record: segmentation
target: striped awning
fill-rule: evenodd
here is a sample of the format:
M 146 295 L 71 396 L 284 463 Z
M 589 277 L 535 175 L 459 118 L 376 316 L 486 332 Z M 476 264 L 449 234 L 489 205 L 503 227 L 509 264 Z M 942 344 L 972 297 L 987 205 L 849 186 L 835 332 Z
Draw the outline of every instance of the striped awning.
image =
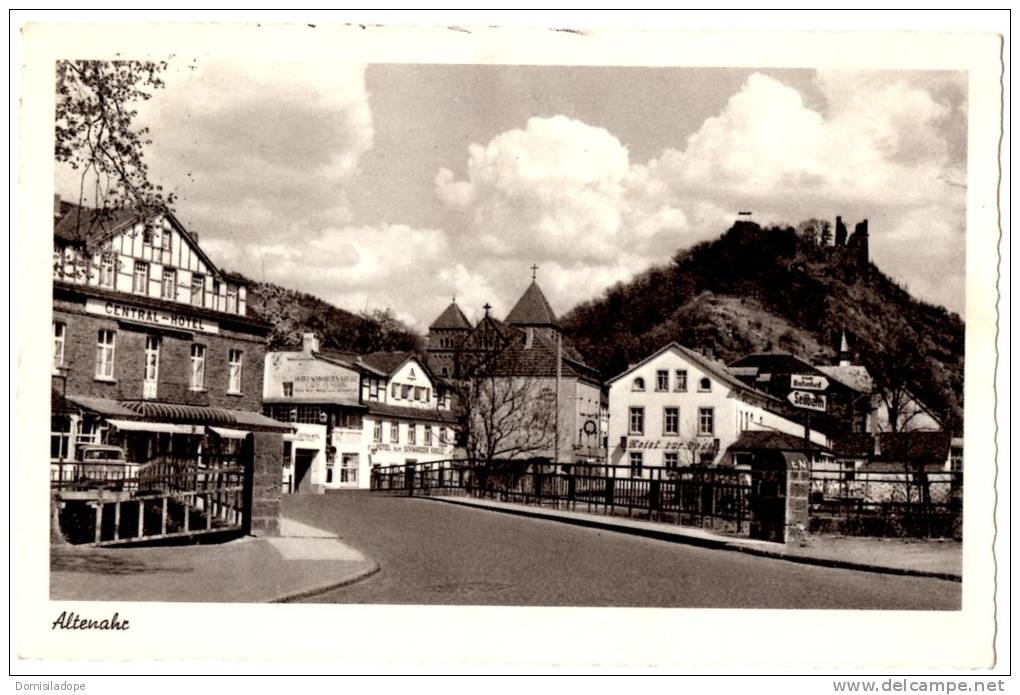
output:
M 122 419 L 136 419 L 140 417 L 139 413 L 126 407 L 117 401 L 110 399 L 70 394 L 66 396 L 66 401 L 88 412 L 94 413 L 106 417 L 114 417 Z
M 234 424 L 236 420 L 229 410 L 215 407 L 201 406 L 153 401 L 121 401 L 120 404 L 148 420 L 168 422 L 193 423 L 207 425 L 221 425 L 228 426 Z
M 160 422 L 181 423 L 250 431 L 289 432 L 293 430 L 292 426 L 272 419 L 254 411 L 229 410 L 224 408 L 152 401 L 121 401 L 120 405 L 148 421 Z

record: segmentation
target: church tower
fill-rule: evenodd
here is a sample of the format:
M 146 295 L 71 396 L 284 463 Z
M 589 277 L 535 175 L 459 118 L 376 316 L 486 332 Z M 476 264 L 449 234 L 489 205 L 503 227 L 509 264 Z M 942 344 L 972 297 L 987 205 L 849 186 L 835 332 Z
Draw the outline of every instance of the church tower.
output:
M 536 277 L 537 266 L 532 266 L 532 282 L 507 316 L 506 323 L 522 329 L 529 335 L 533 333 L 543 335 L 551 341 L 555 341 L 561 330 L 555 314 L 541 289 L 538 285 Z
M 427 352 L 429 356 L 430 366 L 438 374 L 442 376 L 449 376 L 454 373 L 456 349 L 460 346 L 465 338 L 472 330 L 471 324 L 457 304 L 455 297 L 450 304 L 429 327 Z

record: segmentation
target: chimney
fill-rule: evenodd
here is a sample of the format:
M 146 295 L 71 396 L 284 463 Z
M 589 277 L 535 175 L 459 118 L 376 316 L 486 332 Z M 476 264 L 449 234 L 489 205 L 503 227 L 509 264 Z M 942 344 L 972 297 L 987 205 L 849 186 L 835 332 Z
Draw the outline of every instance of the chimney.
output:
M 319 351 L 319 343 L 315 333 L 311 332 L 302 334 L 302 351 L 307 354 Z

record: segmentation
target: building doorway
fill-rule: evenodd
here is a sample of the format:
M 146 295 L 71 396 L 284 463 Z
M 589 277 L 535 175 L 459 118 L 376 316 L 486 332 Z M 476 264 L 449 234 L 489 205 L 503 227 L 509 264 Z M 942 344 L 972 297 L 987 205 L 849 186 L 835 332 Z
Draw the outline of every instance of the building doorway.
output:
M 295 449 L 295 455 L 294 474 L 292 492 L 297 494 L 311 492 L 312 488 L 311 481 L 311 472 L 312 464 L 316 456 L 316 451 L 304 449 Z

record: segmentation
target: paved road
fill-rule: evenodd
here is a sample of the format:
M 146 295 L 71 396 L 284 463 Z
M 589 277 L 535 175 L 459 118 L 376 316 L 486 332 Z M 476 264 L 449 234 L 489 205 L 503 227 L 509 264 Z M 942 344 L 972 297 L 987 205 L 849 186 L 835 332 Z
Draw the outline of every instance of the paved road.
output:
M 338 533 L 343 540 L 379 562 L 382 571 L 367 580 L 308 600 L 323 603 L 379 603 L 402 604 L 751 608 L 960 609 L 961 583 L 809 566 L 721 550 L 706 549 L 421 499 L 379 496 L 362 490 L 338 494 L 286 496 L 283 511 L 290 518 Z

